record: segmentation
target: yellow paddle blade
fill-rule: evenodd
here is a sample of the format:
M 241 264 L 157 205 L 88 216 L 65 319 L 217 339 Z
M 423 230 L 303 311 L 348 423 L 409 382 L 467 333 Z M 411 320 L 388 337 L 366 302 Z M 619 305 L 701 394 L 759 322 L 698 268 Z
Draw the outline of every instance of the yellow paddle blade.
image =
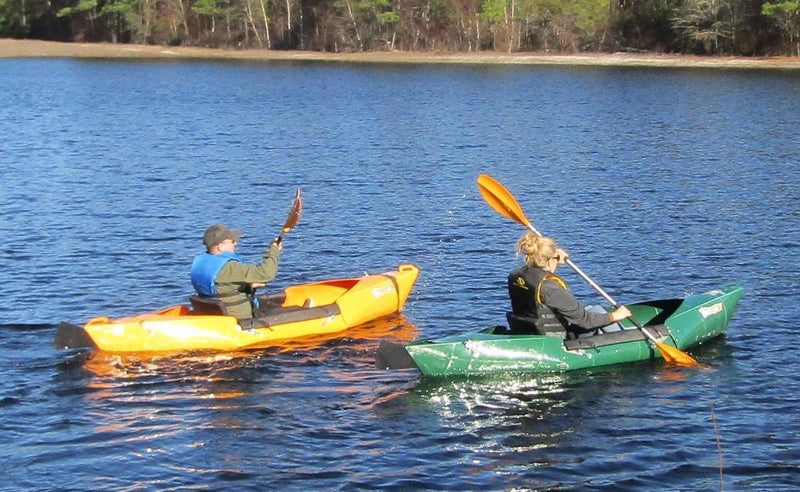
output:
M 500 183 L 493 178 L 486 174 L 480 174 L 477 179 L 477 184 L 480 192 L 486 202 L 495 210 L 502 215 L 511 219 L 527 227 L 531 225 L 514 196 Z
M 684 366 L 694 366 L 698 365 L 698 362 L 686 353 L 676 348 L 660 342 L 656 342 L 656 345 L 662 356 L 667 363 Z

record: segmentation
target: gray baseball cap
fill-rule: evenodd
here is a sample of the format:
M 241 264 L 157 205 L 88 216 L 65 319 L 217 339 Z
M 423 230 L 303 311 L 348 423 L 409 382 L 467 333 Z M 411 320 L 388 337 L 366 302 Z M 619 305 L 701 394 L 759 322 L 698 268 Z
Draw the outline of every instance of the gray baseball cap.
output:
M 230 239 L 236 241 L 242 236 L 242 232 L 238 230 L 232 230 L 222 224 L 214 224 L 206 230 L 203 236 L 203 242 L 208 249 L 222 242 L 227 239 Z

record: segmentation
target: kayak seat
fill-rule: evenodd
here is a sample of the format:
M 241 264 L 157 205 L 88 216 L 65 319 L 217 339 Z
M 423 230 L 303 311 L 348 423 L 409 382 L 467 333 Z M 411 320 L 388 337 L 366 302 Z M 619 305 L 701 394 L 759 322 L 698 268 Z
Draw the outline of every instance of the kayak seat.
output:
M 507 312 L 506 316 L 510 329 L 508 334 L 517 335 L 542 335 L 562 338 L 566 338 L 567 333 L 563 326 L 557 325 L 553 323 L 543 324 L 536 318 L 519 315 L 512 312 Z
M 228 314 L 225 304 L 219 299 L 197 296 L 190 296 L 189 298 L 192 309 L 192 314 L 197 315 L 218 315 L 227 316 Z

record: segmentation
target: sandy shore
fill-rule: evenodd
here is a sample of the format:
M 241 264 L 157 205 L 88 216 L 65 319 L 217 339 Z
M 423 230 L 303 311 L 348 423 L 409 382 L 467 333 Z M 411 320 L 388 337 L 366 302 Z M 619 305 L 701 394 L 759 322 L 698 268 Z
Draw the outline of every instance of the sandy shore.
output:
M 800 58 L 782 57 L 757 58 L 753 57 L 702 57 L 686 55 L 642 54 L 616 53 L 612 54 L 557 54 L 523 53 L 507 54 L 490 52 L 470 53 L 420 53 L 402 52 L 326 53 L 303 51 L 237 50 L 96 43 L 64 43 L 29 40 L 0 39 L 0 58 L 32 58 L 51 57 L 74 58 L 143 58 L 166 59 L 215 59 L 269 61 L 293 60 L 300 61 L 387 63 L 486 64 L 592 65 L 597 66 L 643 66 L 715 68 L 800 69 Z

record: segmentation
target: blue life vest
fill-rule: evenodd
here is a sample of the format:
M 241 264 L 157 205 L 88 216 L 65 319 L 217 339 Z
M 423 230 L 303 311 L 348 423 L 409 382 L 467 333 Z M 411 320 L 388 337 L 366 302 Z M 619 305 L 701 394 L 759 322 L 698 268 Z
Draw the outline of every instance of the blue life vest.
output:
M 215 284 L 215 280 L 219 272 L 228 261 L 237 261 L 241 262 L 241 258 L 237 255 L 233 253 L 223 253 L 215 255 L 208 253 L 203 253 L 196 256 L 193 261 L 191 269 L 191 282 L 197 293 L 203 296 L 215 296 L 216 292 Z

